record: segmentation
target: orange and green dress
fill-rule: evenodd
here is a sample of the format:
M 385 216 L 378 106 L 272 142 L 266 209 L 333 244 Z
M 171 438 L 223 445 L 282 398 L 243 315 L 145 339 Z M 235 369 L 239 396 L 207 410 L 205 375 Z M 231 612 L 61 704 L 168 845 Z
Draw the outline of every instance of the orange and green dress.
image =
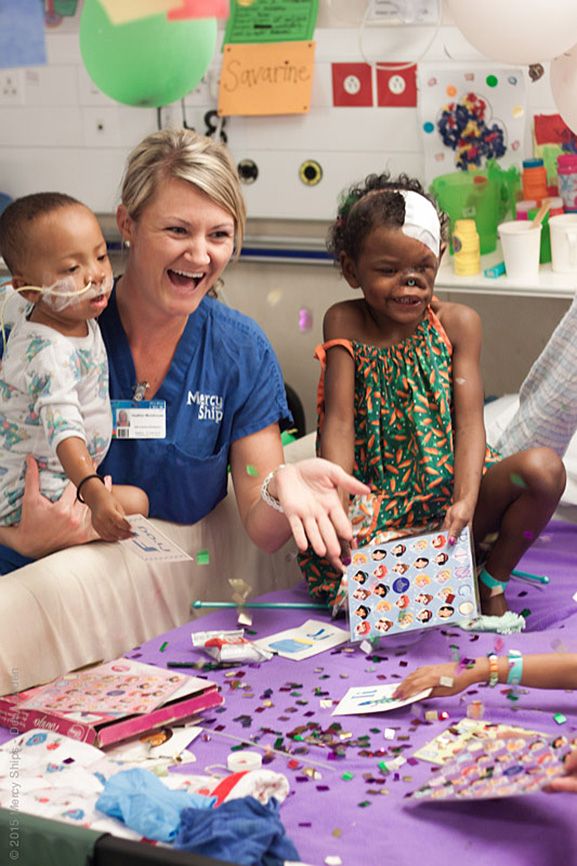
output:
M 452 378 L 452 346 L 437 316 L 430 307 L 414 334 L 397 344 L 386 347 L 377 347 L 354 341 L 332 340 L 316 348 L 315 355 L 322 364 L 317 406 L 319 415 L 317 447 L 321 436 L 324 412 L 324 377 L 327 349 L 339 345 L 349 352 L 355 363 L 355 394 L 354 398 L 355 430 L 353 475 L 371 487 L 371 494 L 352 497 L 349 511 L 354 533 L 354 547 L 383 543 L 395 538 L 432 530 L 439 525 L 452 501 L 454 466 Z M 298 557 L 312 597 L 331 603 L 337 595 L 341 574 L 310 549 Z M 498 459 L 497 453 L 488 448 L 486 466 Z

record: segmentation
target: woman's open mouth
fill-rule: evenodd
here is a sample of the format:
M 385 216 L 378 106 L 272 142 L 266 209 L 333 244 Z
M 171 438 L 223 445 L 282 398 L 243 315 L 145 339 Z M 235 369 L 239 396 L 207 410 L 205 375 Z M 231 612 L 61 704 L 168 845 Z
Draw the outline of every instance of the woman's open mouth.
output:
M 171 282 L 174 286 L 181 289 L 192 290 L 196 289 L 205 277 L 205 272 L 188 272 L 168 268 L 168 275 Z

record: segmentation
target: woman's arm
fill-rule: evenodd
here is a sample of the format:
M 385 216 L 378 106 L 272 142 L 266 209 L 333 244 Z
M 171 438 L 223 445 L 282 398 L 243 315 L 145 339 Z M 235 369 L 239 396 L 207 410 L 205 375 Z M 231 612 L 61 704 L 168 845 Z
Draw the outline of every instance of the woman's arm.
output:
M 23 556 L 36 559 L 64 548 L 99 539 L 92 525 L 90 512 L 87 506 L 76 501 L 76 487 L 71 483 L 67 486 L 61 498 L 53 503 L 41 494 L 38 467 L 33 457 L 28 456 L 21 519 L 16 527 L 0 527 L 0 543 L 13 549 Z
M 275 551 L 286 542 L 292 533 L 299 549 L 305 551 L 310 544 L 318 555 L 330 557 L 332 563 L 341 567 L 339 536 L 349 540 L 352 536 L 351 527 L 339 497 L 338 488 L 354 493 L 367 493 L 369 489 L 331 462 L 316 458 L 282 466 L 283 454 L 278 425 L 272 425 L 256 433 L 238 440 L 232 444 L 230 454 L 231 471 L 240 515 L 248 535 L 261 548 L 269 552 Z M 261 499 L 261 487 L 266 476 L 276 468 L 275 474 L 269 485 L 269 493 L 281 503 L 284 513 L 278 512 Z
M 480 358 L 482 339 L 481 323 L 478 314 L 468 307 L 457 304 L 443 304 L 439 312 L 439 317 L 453 346 L 453 360 L 454 450 L 455 454 L 453 504 L 447 511 L 444 528 L 448 530 L 449 537 L 456 539 L 464 527 L 472 520 L 478 497 L 486 447 L 483 413 L 483 388 L 480 371 Z
M 407 698 L 427 688 L 432 688 L 431 697 L 438 697 L 455 695 L 475 684 L 489 681 L 490 673 L 490 665 L 488 657 L 481 657 L 474 660 L 470 667 L 461 668 L 455 663 L 439 664 L 420 667 L 407 676 L 395 691 L 395 698 Z M 525 686 L 538 688 L 577 689 L 577 653 L 528 655 L 524 656 L 520 683 Z M 509 671 L 509 663 L 507 655 L 497 658 L 499 683 L 506 683 Z M 452 686 L 443 686 L 439 685 L 441 677 L 447 677 L 454 681 Z

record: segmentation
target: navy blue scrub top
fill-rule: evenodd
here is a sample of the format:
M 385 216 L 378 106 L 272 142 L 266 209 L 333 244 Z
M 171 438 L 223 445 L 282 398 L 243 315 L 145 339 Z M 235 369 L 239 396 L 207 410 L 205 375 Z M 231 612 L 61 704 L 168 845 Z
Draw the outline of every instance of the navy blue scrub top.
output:
M 150 497 L 150 516 L 183 524 L 195 523 L 210 512 L 226 494 L 230 446 L 233 442 L 290 416 L 282 374 L 269 341 L 255 322 L 217 300 L 205 297 L 196 311 L 189 318 L 174 355 L 170 369 L 154 399 L 166 401 L 166 439 L 113 440 L 109 451 L 99 470 L 100 474 L 111 474 L 114 483 L 129 483 L 142 487 Z M 137 382 L 132 356 L 118 313 L 114 291 L 108 305 L 99 320 L 108 354 L 110 377 L 110 395 L 112 399 L 132 399 Z

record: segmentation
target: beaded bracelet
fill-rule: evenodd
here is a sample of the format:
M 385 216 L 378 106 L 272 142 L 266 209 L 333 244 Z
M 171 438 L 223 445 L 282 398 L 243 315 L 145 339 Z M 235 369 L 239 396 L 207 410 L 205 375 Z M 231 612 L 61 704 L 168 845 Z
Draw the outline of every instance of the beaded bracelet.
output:
M 498 658 L 495 654 L 491 654 L 488 656 L 489 664 L 489 678 L 488 683 L 489 687 L 493 688 L 498 684 L 499 670 L 498 662 Z
M 268 505 L 280 513 L 284 513 L 284 510 L 279 500 L 269 492 L 269 486 L 272 480 L 280 469 L 284 468 L 285 464 L 281 464 L 266 476 L 262 484 L 260 492 L 261 499 Z
M 523 672 L 523 657 L 521 652 L 513 649 L 508 651 L 508 664 L 509 668 L 506 682 L 510 685 L 516 686 L 520 684 Z

